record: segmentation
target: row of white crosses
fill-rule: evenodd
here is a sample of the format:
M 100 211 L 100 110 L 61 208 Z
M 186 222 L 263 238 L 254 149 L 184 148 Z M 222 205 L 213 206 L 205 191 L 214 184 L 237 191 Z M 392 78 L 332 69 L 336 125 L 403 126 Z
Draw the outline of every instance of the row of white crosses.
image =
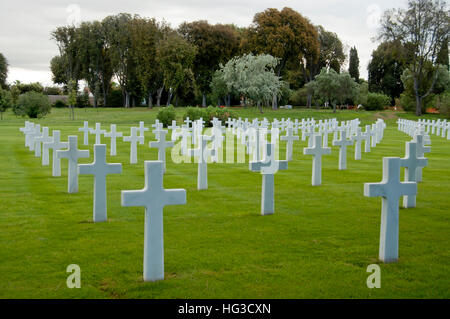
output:
M 391 157 L 387 157 L 383 158 L 383 177 L 381 183 L 368 183 L 364 184 L 364 195 L 370 197 L 382 197 L 381 222 L 380 231 L 379 254 L 379 259 L 386 263 L 398 261 L 399 233 L 399 200 L 403 195 L 403 207 L 406 208 L 416 207 L 417 183 L 421 181 L 418 174 L 429 163 L 423 154 L 430 152 L 430 147 L 424 146 L 424 135 L 420 133 L 416 133 L 412 141 L 406 143 L 405 158 Z M 400 168 L 405 167 L 405 182 L 400 182 Z
M 333 140 L 333 146 L 339 146 L 339 169 L 346 169 L 347 157 L 347 146 L 355 144 L 355 160 L 361 160 L 361 145 L 364 140 L 365 144 L 365 152 L 370 152 L 371 148 L 377 145 L 383 137 L 383 132 L 386 126 L 383 120 L 379 119 L 375 124 L 367 125 L 364 134 L 360 128 L 358 119 L 352 121 L 342 122 L 339 126 L 337 121 L 333 119 L 329 121 L 320 122 L 316 127 L 314 119 L 310 119 L 297 122 L 302 131 L 302 141 L 308 137 L 308 147 L 302 152 L 306 155 L 313 155 L 312 184 L 314 186 L 321 185 L 321 156 L 330 154 L 331 150 L 328 146 L 328 134 L 334 133 Z M 257 119 L 250 122 L 246 118 L 244 121 L 240 120 L 228 120 L 230 130 L 242 138 L 242 143 L 246 145 L 248 150 L 252 148 L 253 158 L 254 161 L 258 161 L 260 149 L 264 148 L 268 131 L 267 127 L 269 122 L 264 120 L 260 122 Z M 286 135 L 280 137 L 281 141 L 286 141 L 286 160 L 291 162 L 293 153 L 293 142 L 299 140 L 299 136 L 294 135 L 293 122 L 287 121 Z M 277 144 L 279 133 L 279 123 L 275 119 L 270 130 L 272 138 L 271 143 Z M 319 128 L 318 133 L 315 128 Z M 338 138 L 340 131 L 340 138 Z
M 167 142 L 165 138 L 167 131 L 163 130 L 161 123 L 156 122 L 153 126 L 158 142 L 150 142 L 150 147 L 158 147 L 158 161 L 145 161 L 146 185 L 142 191 L 123 191 L 122 198 L 122 206 L 146 206 L 146 224 L 144 262 L 144 280 L 156 280 L 163 279 L 164 275 L 162 223 L 162 207 L 166 204 L 185 204 L 185 192 L 177 197 L 162 188 L 162 176 L 165 170 L 165 148 L 173 146 L 173 142 Z M 59 174 L 53 176 L 60 176 L 60 158 L 68 158 L 69 162 L 68 183 L 68 193 L 78 192 L 78 174 L 94 174 L 94 203 L 93 208 L 94 222 L 107 220 L 106 205 L 106 175 L 121 173 L 122 169 L 121 164 L 106 164 L 106 145 L 94 144 L 94 162 L 90 164 L 77 164 L 78 158 L 89 157 L 89 150 L 78 150 L 76 136 L 69 136 L 69 143 L 62 144 L 59 140 L 59 131 L 55 132 L 53 141 L 44 143 L 44 147 L 53 148 L 55 156 L 53 158 Z M 266 152 L 265 156 L 259 158 L 259 150 L 250 166 L 251 171 L 260 171 L 263 176 L 261 211 L 263 215 L 274 213 L 274 175 L 277 170 L 287 169 L 287 162 L 292 159 L 292 143 L 300 137 L 292 135 L 294 124 L 288 121 L 279 123 L 275 120 L 271 128 L 272 143 L 263 140 Z M 203 135 L 203 119 L 192 122 L 187 118 L 181 129 L 188 135 L 190 131 L 197 148 L 185 151 L 190 155 L 198 158 L 198 189 L 207 189 L 207 160 L 209 156 L 215 156 L 217 151 L 221 146 L 223 128 L 220 121 L 213 119 L 213 136 Z M 313 184 L 320 184 L 320 168 L 321 156 L 327 153 L 327 148 L 323 148 L 322 135 L 315 134 L 309 137 L 315 140 L 310 151 L 305 149 L 305 154 L 314 154 L 313 175 Z M 144 131 L 148 130 L 141 121 L 139 128 L 131 127 L 131 137 L 124 137 L 124 141 L 130 140 L 131 144 L 130 161 L 134 162 L 137 157 L 136 150 L 136 142 L 143 143 Z M 287 160 L 278 162 L 275 158 L 275 149 L 279 134 L 280 127 L 286 129 L 287 134 L 281 138 L 289 145 L 286 151 Z M 351 135 L 355 130 L 357 136 L 359 120 L 340 126 L 341 138 L 334 143 L 344 149 L 350 143 L 346 138 L 347 131 Z M 95 134 L 97 142 L 101 143 L 99 136 L 107 134 L 97 122 L 95 129 L 88 130 L 90 134 Z M 319 122 L 319 130 L 326 131 L 328 126 L 337 128 L 336 121 L 330 121 L 323 124 Z M 259 126 L 258 120 L 254 120 L 250 126 L 247 121 L 242 122 L 243 127 L 250 127 Z M 314 120 L 306 120 L 303 124 L 310 129 L 314 124 Z M 117 137 L 116 128 L 112 126 L 110 134 L 113 138 Z M 257 133 L 253 142 L 257 149 L 260 145 Z M 31 125 L 26 123 L 24 130 L 36 132 L 36 128 L 30 129 Z M 155 171 L 154 184 L 150 179 L 152 166 Z M 263 130 L 267 130 L 268 122 L 263 120 L 261 125 Z M 213 140 L 213 149 L 206 148 L 209 140 Z M 86 122 L 84 127 L 79 130 L 86 134 L 88 126 Z M 172 123 L 171 128 L 176 131 L 177 127 L 176 123 Z M 152 192 L 152 184 L 157 185 Z M 238 126 L 237 134 L 242 131 Z M 156 204 L 157 200 L 161 200 L 160 205 Z M 383 135 L 379 133 L 374 135 L 378 137 Z M 85 135 L 84 142 L 89 143 Z M 67 150 L 60 149 L 68 146 Z M 167 193 L 166 197 L 162 196 Z
M 122 191 L 122 206 L 142 206 L 146 207 L 144 250 L 144 281 L 151 281 L 164 279 L 163 225 L 163 206 L 186 203 L 186 190 L 165 190 L 162 185 L 164 169 L 164 162 L 160 159 L 165 159 L 161 152 L 168 145 L 161 145 L 167 131 L 162 130 L 162 126 L 157 125 L 155 131 L 158 138 L 158 142 L 151 142 L 150 146 L 159 148 L 159 161 L 145 161 L 145 186 L 143 190 L 133 191 Z M 110 174 L 120 174 L 122 170 L 122 164 L 112 164 L 106 163 L 106 144 L 94 144 L 94 162 L 89 164 L 78 164 L 78 158 L 89 158 L 89 150 L 78 150 L 78 136 L 68 136 L 68 142 L 60 142 L 60 131 L 53 131 L 53 137 L 48 137 L 48 128 L 43 128 L 44 136 L 36 137 L 40 127 L 31 122 L 26 121 L 25 126 L 19 130 L 25 133 L 26 146 L 33 150 L 36 144 L 44 144 L 43 149 L 47 151 L 47 156 L 42 156 L 44 166 L 49 164 L 48 150 L 53 148 L 53 176 L 60 176 L 60 158 L 67 158 L 69 163 L 68 168 L 68 193 L 74 193 L 78 191 L 78 174 L 88 174 L 94 176 L 94 193 L 93 216 L 94 222 L 102 222 L 107 220 L 106 176 Z M 95 129 L 88 132 L 96 135 L 96 142 L 100 142 L 100 134 L 106 134 L 100 130 L 100 125 L 96 125 Z M 140 129 L 142 135 L 146 127 L 141 124 L 139 128 L 132 128 L 132 132 Z M 40 140 L 39 137 L 47 137 L 47 139 Z M 88 138 L 83 140 L 88 144 Z M 112 126 L 112 133 L 116 128 Z M 86 122 L 83 129 L 87 127 Z M 168 142 L 169 146 L 173 142 Z
M 409 120 L 403 119 L 397 119 L 398 130 L 404 132 L 412 137 L 418 132 L 420 132 L 428 143 L 431 143 L 430 134 L 433 135 L 439 136 L 448 140 L 450 140 L 450 122 L 447 122 L 447 120 L 440 120 L 434 121 L 424 119 L 416 121 Z

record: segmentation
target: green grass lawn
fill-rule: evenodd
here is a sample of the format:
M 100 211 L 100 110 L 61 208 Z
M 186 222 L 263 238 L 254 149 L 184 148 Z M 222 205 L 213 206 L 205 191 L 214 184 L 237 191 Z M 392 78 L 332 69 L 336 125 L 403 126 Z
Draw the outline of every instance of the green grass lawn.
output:
M 129 165 L 129 143 L 118 141 L 118 157 L 106 157 L 109 163 L 123 163 L 123 174 L 108 176 L 108 222 L 96 224 L 92 222 L 93 177 L 84 175 L 79 177 L 79 194 L 67 194 L 67 160 L 62 160 L 62 177 L 51 177 L 51 166 L 41 167 L 41 160 L 24 147 L 24 136 L 19 130 L 25 120 L 7 112 L 0 124 L 0 298 L 450 298 L 450 292 L 450 190 L 450 141 L 432 135 L 432 152 L 428 154 L 429 166 L 423 170 L 423 181 L 418 187 L 417 208 L 400 210 L 399 263 L 381 264 L 381 289 L 367 289 L 367 265 L 377 263 L 380 225 L 381 199 L 363 197 L 364 182 L 380 182 L 382 173 L 382 156 L 403 156 L 409 136 L 397 130 L 396 116 L 414 119 L 412 114 L 385 112 L 378 114 L 371 112 L 342 111 L 333 112 L 300 109 L 258 112 L 254 109 L 240 109 L 235 111 L 240 117 L 295 118 L 312 117 L 319 119 L 337 117 L 340 121 L 359 117 L 363 125 L 371 123 L 380 115 L 386 118 L 387 126 L 383 141 L 369 153 L 362 153 L 362 161 L 354 161 L 354 148 L 349 146 L 347 170 L 338 171 L 338 148 L 332 146 L 332 155 L 323 157 L 322 187 L 311 187 L 312 156 L 302 155 L 307 142 L 294 142 L 294 158 L 287 171 L 279 171 L 275 177 L 275 215 L 260 216 L 261 175 L 249 171 L 248 164 L 210 164 L 208 168 L 209 190 L 196 191 L 197 164 L 172 164 L 169 153 L 164 188 L 185 188 L 187 192 L 187 205 L 167 206 L 164 211 L 165 281 L 144 284 L 142 279 L 144 228 L 144 207 L 121 207 L 120 190 L 142 189 L 144 185 L 144 160 L 157 160 L 157 150 L 148 148 L 148 141 L 154 140 L 153 134 L 146 131 L 146 144 L 138 146 L 138 164 Z M 62 141 L 72 134 L 79 135 L 80 149 L 87 149 L 82 145 L 82 133 L 77 130 L 88 119 L 91 127 L 97 122 L 109 130 L 109 124 L 116 123 L 118 129 L 129 136 L 129 127 L 144 121 L 148 125 L 155 120 L 157 109 L 136 108 L 128 110 L 118 109 L 76 109 L 76 121 L 70 121 L 68 109 L 56 109 L 49 116 L 34 122 L 62 131 Z M 70 263 L 81 266 L 81 289 L 68 289 L 66 268 Z M 81 159 L 80 163 L 92 162 L 94 136 L 90 136 L 90 159 Z M 176 111 L 180 122 L 184 112 L 181 108 Z M 280 153 L 284 155 L 284 141 Z

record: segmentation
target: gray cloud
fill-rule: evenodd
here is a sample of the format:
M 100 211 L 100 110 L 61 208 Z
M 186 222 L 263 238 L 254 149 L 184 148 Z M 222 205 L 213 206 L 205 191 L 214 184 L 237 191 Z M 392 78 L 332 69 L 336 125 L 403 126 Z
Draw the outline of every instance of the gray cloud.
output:
M 376 5 L 382 10 L 393 7 L 405 6 L 405 0 L 382 0 L 376 1 L 336 0 L 303 1 L 233 0 L 214 1 L 208 0 L 176 0 L 154 1 L 129 0 L 125 1 L 113 0 L 101 0 L 97 1 L 77 0 L 66 1 L 56 0 L 42 0 L 38 1 L 26 0 L 0 1 L 0 50 L 6 57 L 10 64 L 9 82 L 18 79 L 24 82 L 37 79 L 47 84 L 51 84 L 51 75 L 49 71 L 49 60 L 58 53 L 57 47 L 50 35 L 51 31 L 58 26 L 67 24 L 67 20 L 71 13 L 66 11 L 69 5 L 74 4 L 81 8 L 80 15 L 82 21 L 97 19 L 102 19 L 108 15 L 123 12 L 165 20 L 175 27 L 184 21 L 190 21 L 204 19 L 212 23 L 233 23 L 240 26 L 248 26 L 252 21 L 254 14 L 270 7 L 274 7 L 280 9 L 286 6 L 291 7 L 310 19 L 312 23 L 323 26 L 328 30 L 336 32 L 347 46 L 356 46 L 360 57 L 360 72 L 362 77 L 367 78 L 367 66 L 372 50 L 378 45 L 371 42 L 370 38 L 375 35 L 375 30 L 370 28 L 367 23 L 368 16 L 372 13 L 367 11 L 370 5 Z

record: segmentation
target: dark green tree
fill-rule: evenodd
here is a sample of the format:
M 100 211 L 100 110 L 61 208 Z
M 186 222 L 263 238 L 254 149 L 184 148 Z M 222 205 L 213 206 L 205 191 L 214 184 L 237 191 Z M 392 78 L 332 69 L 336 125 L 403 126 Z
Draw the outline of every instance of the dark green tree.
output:
M 356 47 L 354 47 L 350 49 L 349 60 L 349 73 L 352 78 L 357 82 L 359 82 L 359 75 L 360 77 L 359 68 L 359 60 L 358 53 Z
M 445 39 L 448 39 L 450 34 L 450 13 L 448 9 L 446 1 L 436 0 L 409 0 L 406 9 L 395 9 L 386 11 L 381 20 L 381 26 L 379 35 L 379 39 L 387 41 L 400 41 L 405 47 L 408 43 L 411 47 L 412 57 L 408 62 L 408 66 L 413 83 L 414 94 L 416 103 L 416 115 L 420 116 L 422 113 L 424 99 L 432 93 L 439 75 L 439 64 L 437 64 L 437 58 L 440 47 Z M 428 73 L 426 65 L 431 62 L 432 70 Z
M 0 53 L 0 88 L 6 88 L 6 81 L 8 73 L 8 63 L 6 59 L 2 53 Z
M 206 106 L 206 97 L 210 90 L 210 85 L 214 73 L 219 67 L 219 63 L 225 63 L 239 52 L 239 39 L 237 31 L 233 26 L 220 24 L 212 25 L 206 21 L 201 20 L 188 23 L 186 22 L 180 25 L 178 31 L 187 41 L 196 46 L 197 52 L 193 67 L 193 71 L 197 85 L 201 92 L 202 96 L 202 106 Z
M 401 77 L 406 67 L 407 67 L 408 51 L 398 40 L 393 42 L 382 42 L 372 53 L 372 57 L 368 65 L 368 76 L 369 90 L 372 92 L 376 92 L 386 94 L 391 98 L 391 103 L 394 103 L 395 98 L 398 98 L 404 89 Z

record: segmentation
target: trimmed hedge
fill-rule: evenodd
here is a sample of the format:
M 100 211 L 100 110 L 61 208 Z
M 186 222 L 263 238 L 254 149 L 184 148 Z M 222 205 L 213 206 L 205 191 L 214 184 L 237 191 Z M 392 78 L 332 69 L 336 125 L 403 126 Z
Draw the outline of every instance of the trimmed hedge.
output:
M 387 106 L 389 106 L 390 102 L 390 97 L 384 94 L 378 93 L 368 93 L 367 96 L 367 101 L 364 107 L 367 110 L 382 110 Z
M 222 123 L 224 125 L 228 118 L 236 118 L 235 114 L 227 108 L 222 108 L 210 106 L 206 108 L 192 107 L 187 107 L 186 112 L 183 117 L 183 120 L 189 117 L 190 120 L 197 120 L 201 118 L 205 121 L 205 127 L 212 127 L 212 121 L 214 117 L 220 120 Z
M 17 103 L 14 107 L 13 111 L 16 115 L 23 116 L 27 116 L 31 118 L 39 118 L 44 116 L 49 113 L 50 113 L 51 107 L 49 99 L 46 95 L 32 91 L 30 91 L 19 96 Z
M 176 120 L 176 115 L 174 107 L 171 105 L 169 105 L 169 106 L 161 108 L 158 112 L 157 115 L 157 119 L 166 127 L 167 127 L 171 124 L 173 120 Z

